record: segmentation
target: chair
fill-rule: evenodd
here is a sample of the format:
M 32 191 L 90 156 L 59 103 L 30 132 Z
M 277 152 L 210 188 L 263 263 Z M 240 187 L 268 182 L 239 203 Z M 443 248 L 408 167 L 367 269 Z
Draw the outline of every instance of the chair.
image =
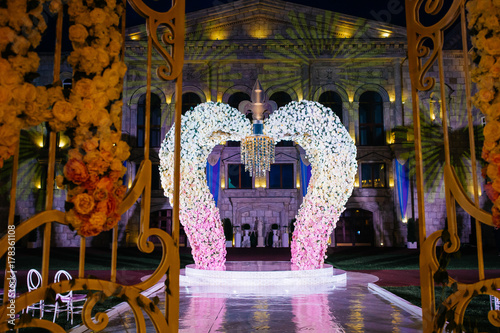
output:
M 42 277 L 40 273 L 35 269 L 30 269 L 27 275 L 27 281 L 28 291 L 30 292 L 40 287 L 42 283 Z M 29 313 L 29 310 L 32 310 L 34 315 L 35 310 L 39 310 L 40 314 L 40 318 L 42 318 L 44 314 L 44 300 L 40 300 L 39 302 L 28 306 L 23 312 Z
M 73 324 L 73 319 L 74 313 L 81 313 L 81 309 L 83 308 L 83 304 L 80 306 L 75 306 L 74 303 L 80 303 L 86 301 L 86 295 L 74 294 L 72 290 L 64 294 L 56 294 L 56 301 L 54 305 L 54 313 L 53 322 L 55 322 L 56 317 L 57 319 L 58 312 L 67 311 L 67 321 L 71 315 L 71 324 Z M 67 280 L 72 280 L 72 276 L 68 272 L 64 270 L 59 270 L 56 274 L 54 278 L 54 283 L 59 283 L 63 278 Z M 77 311 L 74 310 L 77 309 Z

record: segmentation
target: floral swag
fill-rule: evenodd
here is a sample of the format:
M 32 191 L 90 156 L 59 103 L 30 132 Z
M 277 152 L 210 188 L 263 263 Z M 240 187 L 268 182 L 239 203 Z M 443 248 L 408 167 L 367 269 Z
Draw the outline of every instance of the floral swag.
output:
M 323 265 L 329 236 L 333 230 L 352 192 L 357 166 L 355 145 L 346 129 L 330 109 L 316 102 L 302 101 L 291 103 L 274 112 L 265 122 L 264 133 L 271 137 L 277 142 L 283 140 L 293 140 L 304 148 L 312 165 L 312 175 L 306 196 L 298 213 L 292 244 L 292 263 L 300 269 L 312 269 L 319 268 Z M 239 141 L 250 134 L 250 122 L 237 110 L 225 104 L 209 102 L 199 105 L 182 117 L 181 142 L 181 172 L 180 221 L 185 227 L 186 233 L 191 242 L 193 257 L 198 268 L 207 269 L 222 269 L 225 262 L 225 240 L 219 213 L 207 186 L 204 170 L 208 156 L 216 145 L 227 140 Z M 166 195 L 172 200 L 173 192 L 174 131 L 173 127 L 167 135 L 160 151 L 160 168 L 162 184 Z
M 39 65 L 39 56 L 33 51 L 38 45 L 46 25 L 42 13 L 44 1 L 8 0 L 6 8 L 0 8 L 0 73 L 0 168 L 6 159 L 13 155 L 21 129 L 47 122 L 53 131 L 69 131 L 72 139 L 72 148 L 69 152 L 68 160 L 64 167 L 64 175 L 56 178 L 58 186 L 68 185 L 66 210 L 66 221 L 82 236 L 93 236 L 114 227 L 120 219 L 117 211 L 126 191 L 122 179 L 126 170 L 122 163 L 129 157 L 129 146 L 121 139 L 122 81 L 127 68 L 120 58 L 123 40 L 119 29 L 120 19 L 124 12 L 123 4 L 117 4 L 115 0 L 97 1 L 69 0 L 67 4 L 70 21 L 69 34 L 73 50 L 67 61 L 73 68 L 73 88 L 69 90 L 63 89 L 60 82 L 47 87 L 35 86 L 32 82 Z M 53 0 L 48 7 L 51 12 L 56 13 L 63 8 L 60 0 Z

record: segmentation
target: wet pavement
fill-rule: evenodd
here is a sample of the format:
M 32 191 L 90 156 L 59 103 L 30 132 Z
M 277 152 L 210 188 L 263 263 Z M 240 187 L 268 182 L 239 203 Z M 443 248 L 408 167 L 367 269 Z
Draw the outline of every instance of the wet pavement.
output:
M 227 285 L 217 286 L 185 285 L 186 281 L 181 275 L 179 332 L 207 333 L 212 332 L 379 332 L 422 332 L 421 310 L 405 301 L 383 290 L 373 284 L 379 279 L 373 275 L 346 271 L 346 280 L 340 282 L 310 286 L 294 286 L 286 285 L 266 286 L 249 289 L 243 289 Z M 114 309 L 108 326 L 103 332 L 136 332 L 133 312 L 125 305 Z M 145 292 L 147 297 L 159 296 L 161 301 L 159 305 L 163 312 L 164 306 L 163 282 Z M 147 332 L 155 332 L 152 323 L 147 320 Z M 91 332 L 81 328 L 72 332 Z

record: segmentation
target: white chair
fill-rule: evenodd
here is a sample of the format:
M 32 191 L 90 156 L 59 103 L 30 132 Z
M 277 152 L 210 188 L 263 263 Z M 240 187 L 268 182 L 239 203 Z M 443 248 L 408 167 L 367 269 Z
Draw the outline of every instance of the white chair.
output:
M 42 277 L 40 273 L 35 269 L 30 269 L 27 276 L 27 281 L 28 291 L 30 292 L 37 289 L 38 288 L 42 285 Z M 39 302 L 28 306 L 23 312 L 29 313 L 29 310 L 32 310 L 34 316 L 35 310 L 39 310 L 40 314 L 40 318 L 42 318 L 44 314 L 44 300 L 40 300 Z
M 53 322 L 55 322 L 56 317 L 57 319 L 58 312 L 67 311 L 67 321 L 71 315 L 71 324 L 73 324 L 73 319 L 74 313 L 80 313 L 83 306 L 83 304 L 80 306 L 75 306 L 74 303 L 80 303 L 85 301 L 86 295 L 77 294 L 73 294 L 73 291 L 70 291 L 64 294 L 56 294 L 56 301 L 54 307 L 54 313 Z M 59 270 L 56 274 L 54 278 L 54 282 L 59 283 L 62 279 L 71 280 L 72 276 L 68 272 L 64 270 Z M 74 310 L 77 309 L 77 311 Z

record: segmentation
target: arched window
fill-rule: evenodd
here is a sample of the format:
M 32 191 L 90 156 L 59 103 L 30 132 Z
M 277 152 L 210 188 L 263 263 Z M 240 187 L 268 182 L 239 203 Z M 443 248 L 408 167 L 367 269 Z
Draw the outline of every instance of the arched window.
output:
M 228 100 L 228 104 L 232 107 L 238 109 L 239 104 L 243 101 L 249 101 L 251 97 L 247 94 L 243 92 L 236 92 L 231 95 Z M 240 146 L 240 142 L 238 141 L 227 141 L 227 146 L 232 147 L 238 147 Z M 246 114 L 246 116 L 251 122 L 252 120 L 252 113 L 250 113 Z M 244 112 L 246 111 L 245 109 Z
M 286 105 L 292 101 L 292 100 L 289 94 L 285 92 L 281 91 L 277 92 L 276 92 L 271 95 L 270 100 L 276 102 L 278 108 L 279 108 Z M 275 145 L 278 147 L 292 147 L 293 145 L 293 141 L 288 140 L 284 140 L 279 142 Z
M 228 100 L 228 104 L 232 107 L 238 109 L 240 102 L 244 101 L 248 101 L 250 100 L 250 96 L 247 94 L 243 92 L 236 92 L 231 95 Z
M 161 101 L 158 95 L 154 94 L 151 94 L 150 119 L 150 147 L 160 147 L 161 143 Z M 145 125 L 146 103 L 146 94 L 143 94 L 139 99 L 137 107 L 137 147 L 144 147 L 145 137 Z
M 187 92 L 182 95 L 182 115 L 183 115 L 189 110 L 195 107 L 200 104 L 201 104 L 201 98 L 195 93 L 191 92 Z
M 319 103 L 325 106 L 330 108 L 337 116 L 341 122 L 343 122 L 342 111 L 342 100 L 339 94 L 333 91 L 326 91 L 321 94 L 318 100 Z
M 275 102 L 276 102 L 278 108 L 284 106 L 292 101 L 292 99 L 288 93 L 281 91 L 280 91 L 272 94 L 269 99 Z
M 384 141 L 383 108 L 383 100 L 379 93 L 372 91 L 367 91 L 360 96 L 359 103 L 359 131 L 360 145 L 369 145 L 373 146 L 380 145 L 384 145 L 385 139 Z

